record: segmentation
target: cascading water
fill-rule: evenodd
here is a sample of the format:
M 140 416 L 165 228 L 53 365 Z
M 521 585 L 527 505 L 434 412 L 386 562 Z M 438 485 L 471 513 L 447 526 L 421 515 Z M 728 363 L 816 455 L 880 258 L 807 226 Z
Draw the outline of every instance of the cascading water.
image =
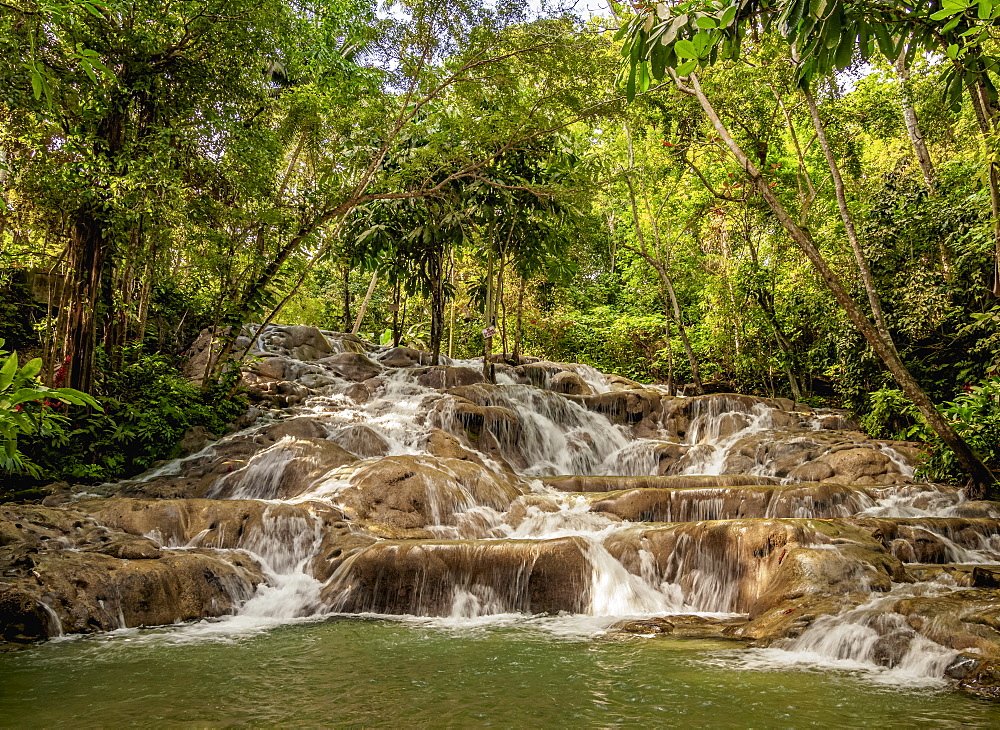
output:
M 286 431 L 227 468 L 207 496 L 268 501 L 263 521 L 238 540 L 238 548 L 255 557 L 267 580 L 239 608 L 236 620 L 279 621 L 338 612 L 430 616 L 453 625 L 492 616 L 548 614 L 599 617 L 605 627 L 626 617 L 658 617 L 697 613 L 710 617 L 746 616 L 754 606 L 767 613 L 767 587 L 801 574 L 814 576 L 831 593 L 858 596 L 767 651 L 785 661 L 837 661 L 913 677 L 938 677 L 955 653 L 915 631 L 891 607 L 910 588 L 887 563 L 988 566 L 1000 563 L 1000 529 L 991 505 L 968 503 L 960 491 L 912 482 L 912 466 L 892 445 L 827 438 L 824 424 L 841 421 L 738 395 L 672 400 L 660 390 L 636 391 L 582 365 L 571 369 L 592 395 L 572 397 L 536 387 L 517 370 L 498 368 L 496 387 L 482 383 L 482 361 L 447 361 L 447 367 L 383 367 L 378 361 L 399 353 L 369 346 L 368 358 L 329 332 L 329 356 L 310 361 L 278 331 L 254 332 L 260 354 L 282 359 L 283 367 L 310 390 L 286 418 L 273 410 L 255 427 L 146 476 L 146 482 L 173 476 L 244 439 L 260 439 L 275 423 Z M 356 541 L 344 549 L 327 548 L 318 508 L 339 510 Z M 654 419 L 638 409 L 624 415 L 608 405 L 620 386 L 632 397 L 666 403 Z M 589 486 L 570 493 L 551 487 L 545 478 L 587 477 Z M 326 469 L 323 442 L 333 443 L 354 456 Z M 788 454 L 801 455 L 819 483 L 793 476 Z M 861 464 L 853 481 L 838 478 L 844 463 Z M 553 381 L 540 367 L 532 376 L 543 386 Z M 363 378 L 346 372 L 348 365 L 367 368 Z M 296 505 L 295 515 L 276 508 Z M 593 632 L 594 620 L 579 623 Z

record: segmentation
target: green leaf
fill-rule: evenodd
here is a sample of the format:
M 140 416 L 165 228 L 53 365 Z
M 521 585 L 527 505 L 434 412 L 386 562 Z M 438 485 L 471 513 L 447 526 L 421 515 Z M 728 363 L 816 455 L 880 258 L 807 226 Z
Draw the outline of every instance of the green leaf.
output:
M 707 49 L 712 45 L 712 35 L 706 32 L 699 32 L 694 36 L 693 41 L 698 58 L 702 58 L 705 57 Z
M 675 53 L 680 57 L 685 58 L 698 58 L 698 52 L 694 44 L 689 40 L 685 39 L 681 39 L 674 44 Z
M 41 75 L 37 70 L 32 69 L 30 79 L 35 100 L 39 100 L 42 98 L 43 90 L 43 80 Z
M 84 9 L 89 13 L 99 19 L 103 20 L 104 18 L 100 11 L 105 8 L 101 4 L 94 2 L 84 2 L 82 4 Z
M 719 25 L 720 28 L 726 28 L 731 25 L 736 16 L 738 9 L 737 5 L 730 5 L 723 13 L 720 20 Z
M 703 16 L 696 19 L 695 23 L 697 27 L 702 29 L 709 30 L 715 29 L 718 26 L 715 20 L 707 16 Z
M 93 83 L 98 83 L 98 78 L 93 69 L 91 64 L 86 57 L 80 57 L 80 64 L 84 71 Z
M 963 11 L 960 9 L 942 9 L 932 14 L 930 17 L 933 20 L 941 20 L 952 16 Z
M 18 365 L 16 351 L 13 351 L 7 358 L 0 370 L 0 391 L 6 390 L 12 384 Z
M 34 358 L 25 364 L 19 371 L 17 377 L 24 381 L 29 381 L 33 380 L 41 370 L 43 363 L 42 358 Z
M 680 76 L 686 76 L 695 70 L 698 64 L 697 59 L 691 59 L 678 66 L 676 69 L 676 73 Z
M 949 58 L 954 59 L 958 58 L 959 46 L 956 44 L 950 44 L 946 50 L 946 54 Z

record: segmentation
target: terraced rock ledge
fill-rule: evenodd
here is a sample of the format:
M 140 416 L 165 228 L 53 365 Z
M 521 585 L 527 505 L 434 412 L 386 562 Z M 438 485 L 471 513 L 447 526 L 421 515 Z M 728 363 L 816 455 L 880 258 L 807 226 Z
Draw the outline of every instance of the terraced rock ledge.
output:
M 638 635 L 709 636 L 857 661 L 876 668 L 951 679 L 959 688 L 1000 697 L 1000 504 L 968 501 L 958 489 L 914 482 L 915 445 L 870 439 L 844 414 L 783 400 L 724 394 L 685 398 L 580 365 L 523 359 L 517 366 L 498 364 L 498 385 L 486 383 L 476 360 L 431 366 L 422 351 L 372 346 L 350 336 L 306 327 L 271 327 L 255 336 L 257 359 L 243 369 L 254 402 L 253 425 L 134 480 L 81 491 L 67 486 L 41 504 L 0 507 L 0 638 L 9 643 L 233 615 L 265 615 L 276 620 L 333 613 L 474 617 L 565 612 L 606 618 L 606 630 Z M 210 337 L 206 332 L 190 365 L 193 378 Z

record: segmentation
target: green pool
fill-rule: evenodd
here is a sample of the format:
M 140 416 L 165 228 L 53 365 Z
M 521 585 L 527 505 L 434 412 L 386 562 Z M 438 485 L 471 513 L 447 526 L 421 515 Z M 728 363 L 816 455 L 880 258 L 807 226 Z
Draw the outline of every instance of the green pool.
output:
M 944 688 L 884 686 L 851 672 L 748 669 L 730 643 L 694 640 L 572 636 L 529 620 L 493 626 L 452 628 L 428 624 L 352 618 L 279 626 L 263 632 L 212 638 L 183 627 L 56 641 L 0 655 L 0 725 L 17 727 L 287 725 L 411 727 L 472 726 L 521 727 L 831 727 L 995 726 L 1000 724 L 1000 707 Z

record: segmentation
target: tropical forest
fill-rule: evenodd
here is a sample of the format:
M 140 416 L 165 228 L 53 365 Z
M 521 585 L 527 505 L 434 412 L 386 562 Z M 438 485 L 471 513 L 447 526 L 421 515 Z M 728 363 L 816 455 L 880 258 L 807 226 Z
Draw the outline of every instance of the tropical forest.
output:
M 13 727 L 169 726 L 602 727 L 993 726 L 1000 721 L 1000 129 L 1000 0 L 590 0 L 0 0 L 0 717 Z

